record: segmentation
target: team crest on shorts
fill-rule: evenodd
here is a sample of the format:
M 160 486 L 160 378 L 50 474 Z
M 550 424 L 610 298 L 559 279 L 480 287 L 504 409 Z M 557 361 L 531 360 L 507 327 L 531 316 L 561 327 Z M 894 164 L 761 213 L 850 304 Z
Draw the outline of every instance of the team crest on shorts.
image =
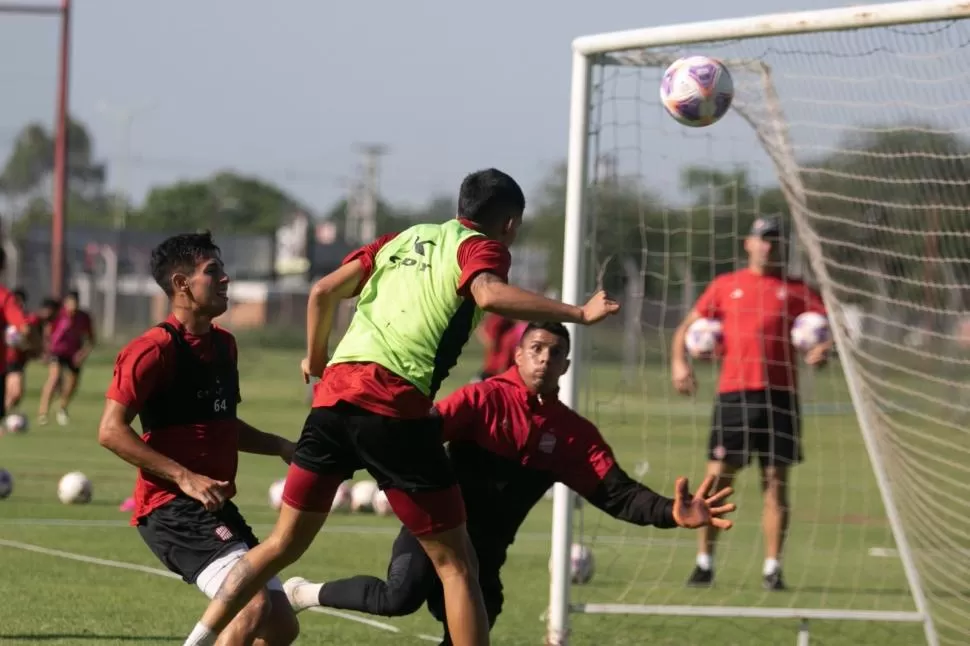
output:
M 713 448 L 712 454 L 713 458 L 717 460 L 723 460 L 726 456 L 727 451 L 724 446 L 720 445 Z
M 540 438 L 538 445 L 538 449 L 542 452 L 548 454 L 553 452 L 556 444 L 556 437 L 551 433 L 544 433 Z
M 221 525 L 215 528 L 215 534 L 224 542 L 231 540 L 233 537 L 233 535 L 229 528 L 224 525 Z

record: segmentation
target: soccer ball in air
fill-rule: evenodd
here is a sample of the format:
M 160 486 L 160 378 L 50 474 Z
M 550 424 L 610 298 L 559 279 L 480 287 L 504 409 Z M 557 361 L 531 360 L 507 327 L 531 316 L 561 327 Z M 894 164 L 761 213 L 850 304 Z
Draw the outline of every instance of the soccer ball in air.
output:
M 702 318 L 695 321 L 688 327 L 685 338 L 685 347 L 692 358 L 708 358 L 714 355 L 722 341 L 722 323 L 716 319 L 708 318 Z
M 350 507 L 352 512 L 360 513 L 373 511 L 373 503 L 374 495 L 378 490 L 376 482 L 369 480 L 355 482 L 351 488 L 350 501 Z
M 13 478 L 9 471 L 5 469 L 0 469 L 0 499 L 4 499 L 10 496 L 13 490 Z
M 282 496 L 285 484 L 285 478 L 277 480 L 271 484 L 268 493 L 268 498 L 270 506 L 275 510 L 279 510 L 282 505 Z
M 573 543 L 571 547 L 570 556 L 570 571 L 571 581 L 575 584 L 581 585 L 590 582 L 593 576 L 595 568 L 595 562 L 592 551 L 589 547 L 578 543 Z M 550 557 L 549 567 L 551 573 L 552 567 L 552 561 Z
M 28 421 L 25 415 L 19 414 L 12 414 L 3 419 L 3 424 L 5 429 L 11 433 L 20 433 L 28 431 Z
M 380 516 L 384 516 L 389 515 L 392 511 L 392 509 L 386 494 L 383 490 L 377 489 L 374 495 L 371 503 L 373 511 Z
M 825 316 L 812 312 L 807 312 L 796 317 L 791 330 L 791 340 L 794 347 L 801 351 L 806 351 L 828 340 L 830 332 L 828 322 Z
M 65 474 L 59 482 L 57 494 L 60 501 L 64 504 L 84 504 L 90 502 L 92 495 L 92 486 L 90 481 L 83 473 L 75 471 Z
M 351 484 L 345 481 L 339 485 L 335 493 L 331 506 L 331 512 L 346 511 L 349 506 L 351 489 Z
M 728 70 L 719 60 L 704 56 L 691 56 L 677 60 L 668 67 L 662 78 L 660 93 L 661 100 L 667 112 L 681 124 L 692 127 L 703 127 L 715 123 L 725 115 L 730 107 L 734 97 L 734 87 L 732 78 Z
M 19 349 L 21 348 L 25 341 L 25 337 L 17 327 L 13 325 L 8 325 L 5 330 L 5 343 L 7 347 Z

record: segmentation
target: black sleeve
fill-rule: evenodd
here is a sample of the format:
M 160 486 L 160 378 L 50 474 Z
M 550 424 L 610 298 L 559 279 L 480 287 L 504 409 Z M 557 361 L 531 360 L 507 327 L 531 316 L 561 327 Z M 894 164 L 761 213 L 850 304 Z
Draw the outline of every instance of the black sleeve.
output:
M 673 500 L 657 493 L 629 477 L 618 464 L 614 464 L 595 491 L 587 499 L 590 503 L 617 519 L 641 526 L 652 525 L 659 528 L 672 528 L 677 526 L 673 518 Z

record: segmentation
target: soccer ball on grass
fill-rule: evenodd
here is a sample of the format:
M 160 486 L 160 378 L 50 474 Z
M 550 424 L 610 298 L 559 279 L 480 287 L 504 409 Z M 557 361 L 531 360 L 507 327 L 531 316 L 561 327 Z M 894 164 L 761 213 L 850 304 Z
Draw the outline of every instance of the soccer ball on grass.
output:
M 28 421 L 25 415 L 15 413 L 7 416 L 3 421 L 4 428 L 11 433 L 22 433 L 28 431 Z
M 665 110 L 679 123 L 691 127 L 703 127 L 715 123 L 725 115 L 730 107 L 734 97 L 734 87 L 732 78 L 726 67 L 719 60 L 705 56 L 689 56 L 674 61 L 663 74 L 660 90 L 660 97 Z
M 275 510 L 279 510 L 282 505 L 282 496 L 285 484 L 285 478 L 277 480 L 271 484 L 268 493 L 268 498 L 270 506 Z
M 794 347 L 800 351 L 807 351 L 820 344 L 827 341 L 830 333 L 828 319 L 824 316 L 814 312 L 807 312 L 796 317 L 791 330 L 791 340 Z
M 381 489 L 377 489 L 374 494 L 371 504 L 374 513 L 380 516 L 385 516 L 392 513 L 392 508 L 385 492 Z
M 64 504 L 85 504 L 91 501 L 92 495 L 92 486 L 90 480 L 81 472 L 76 471 L 65 474 L 59 482 L 57 491 L 58 499 Z
M 0 469 L 0 499 L 4 499 L 10 496 L 13 490 L 13 478 L 9 471 L 5 469 Z
M 364 513 L 373 511 L 373 501 L 375 494 L 378 490 L 376 482 L 369 480 L 363 480 L 352 484 L 350 495 L 350 507 L 352 512 L 359 513 Z
M 333 499 L 331 506 L 331 512 L 346 511 L 350 504 L 351 483 L 345 481 L 339 485 Z
M 699 318 L 688 327 L 685 338 L 685 346 L 690 356 L 696 359 L 708 359 L 715 355 L 719 349 L 722 342 L 722 325 L 719 320 L 710 318 Z

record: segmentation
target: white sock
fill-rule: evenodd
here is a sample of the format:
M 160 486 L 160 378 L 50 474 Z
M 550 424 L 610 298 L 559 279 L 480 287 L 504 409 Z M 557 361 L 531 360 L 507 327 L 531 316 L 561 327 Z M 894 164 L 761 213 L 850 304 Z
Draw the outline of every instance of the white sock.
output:
M 697 555 L 696 562 L 697 567 L 703 570 L 708 571 L 712 570 L 712 560 L 710 554 L 702 553 Z
M 779 569 L 780 565 L 779 561 L 776 559 L 769 558 L 764 561 L 763 575 L 768 576 L 773 574 Z
M 295 587 L 291 601 L 293 603 L 302 609 L 319 606 L 319 595 L 323 585 L 322 583 L 312 583 L 308 582 Z
M 218 635 L 201 623 L 198 622 L 182 646 L 213 646 Z

